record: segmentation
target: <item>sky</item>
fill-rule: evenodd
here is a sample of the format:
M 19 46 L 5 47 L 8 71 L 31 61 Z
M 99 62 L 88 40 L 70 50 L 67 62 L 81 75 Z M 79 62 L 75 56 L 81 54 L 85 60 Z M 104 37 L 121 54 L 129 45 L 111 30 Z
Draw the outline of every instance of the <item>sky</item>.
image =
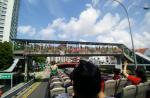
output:
M 18 27 L 17 38 L 22 39 L 30 39 L 53 40 L 59 40 L 82 41 L 87 41 L 107 43 L 122 43 L 132 49 L 131 38 L 129 28 L 129 23 L 127 19 L 127 15 L 123 8 L 120 4 L 113 0 L 20 0 L 20 6 L 18 23 Z M 133 36 L 135 48 L 150 48 L 150 10 L 144 10 L 143 8 L 146 4 L 150 5 L 150 0 L 117 0 L 124 5 L 128 13 L 131 26 L 131 32 Z

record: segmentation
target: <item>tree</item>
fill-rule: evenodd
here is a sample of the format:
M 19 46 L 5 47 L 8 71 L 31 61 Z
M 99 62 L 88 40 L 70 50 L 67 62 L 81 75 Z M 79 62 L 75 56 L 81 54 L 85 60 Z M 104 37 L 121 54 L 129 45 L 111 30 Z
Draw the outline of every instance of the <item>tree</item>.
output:
M 13 58 L 12 45 L 10 42 L 6 42 L 2 43 L 0 41 L 0 69 L 4 69 L 9 67 L 12 63 L 13 62 Z
M 33 60 L 36 62 L 41 63 L 45 63 L 46 59 L 46 57 L 33 57 Z

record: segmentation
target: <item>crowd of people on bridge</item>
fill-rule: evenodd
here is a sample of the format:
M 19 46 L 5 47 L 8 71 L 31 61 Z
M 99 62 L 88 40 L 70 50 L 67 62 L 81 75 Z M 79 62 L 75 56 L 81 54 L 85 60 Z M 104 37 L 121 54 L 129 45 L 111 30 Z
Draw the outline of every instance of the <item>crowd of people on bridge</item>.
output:
M 41 44 L 42 43 L 38 44 L 39 43 L 35 44 L 31 43 L 27 44 L 27 48 L 25 45 L 26 44 L 20 43 L 15 43 L 15 50 L 24 50 L 26 47 L 26 51 L 31 52 L 45 52 L 58 53 L 62 52 L 67 53 L 82 53 L 80 54 L 84 53 L 82 54 L 87 53 L 95 53 L 93 52 L 100 53 L 121 53 L 122 51 L 122 49 L 117 46 L 112 47 L 114 46 L 102 45 L 88 45 L 84 46 L 86 45 L 81 46 L 77 45 L 77 46 L 72 45 L 68 46 L 70 45 L 61 44 L 57 46 L 56 46 L 52 44 L 43 44 L 45 43 Z

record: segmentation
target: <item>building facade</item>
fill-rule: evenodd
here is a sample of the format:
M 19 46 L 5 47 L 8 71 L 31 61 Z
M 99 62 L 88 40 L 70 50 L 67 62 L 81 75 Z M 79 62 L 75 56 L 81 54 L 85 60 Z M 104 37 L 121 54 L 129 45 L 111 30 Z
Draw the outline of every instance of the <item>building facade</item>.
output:
M 89 61 L 93 62 L 95 65 L 106 64 L 111 64 L 112 62 L 111 57 L 109 56 L 91 56 L 90 58 L 89 56 Z
M 63 62 L 67 62 L 65 61 L 70 62 L 71 62 L 71 61 L 70 57 L 67 57 L 61 56 L 59 57 L 47 57 L 47 62 L 50 63 L 53 61 L 55 61 L 56 63 Z
M 21 0 L 0 0 L 0 42 L 8 41 L 7 42 L 11 41 L 11 39 L 16 38 L 17 34 L 17 27 L 18 21 L 19 5 L 19 1 Z

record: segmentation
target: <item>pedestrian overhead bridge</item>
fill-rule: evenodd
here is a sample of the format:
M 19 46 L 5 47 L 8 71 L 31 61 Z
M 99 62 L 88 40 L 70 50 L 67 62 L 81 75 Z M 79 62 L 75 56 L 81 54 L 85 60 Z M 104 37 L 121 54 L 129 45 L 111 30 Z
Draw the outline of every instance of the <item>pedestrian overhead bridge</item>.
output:
M 47 40 L 40 40 L 22 39 L 13 39 L 13 52 L 15 56 L 30 56 L 28 57 L 37 56 L 48 56 L 46 57 L 55 56 L 81 56 L 79 57 L 86 56 L 113 56 L 118 57 L 122 59 L 126 59 L 133 63 L 134 63 L 134 58 L 133 51 L 123 44 L 117 43 L 106 43 L 92 42 L 88 42 L 70 41 L 65 41 Z M 142 64 L 150 64 L 150 59 L 149 59 L 143 55 L 138 53 L 136 53 L 137 63 Z

